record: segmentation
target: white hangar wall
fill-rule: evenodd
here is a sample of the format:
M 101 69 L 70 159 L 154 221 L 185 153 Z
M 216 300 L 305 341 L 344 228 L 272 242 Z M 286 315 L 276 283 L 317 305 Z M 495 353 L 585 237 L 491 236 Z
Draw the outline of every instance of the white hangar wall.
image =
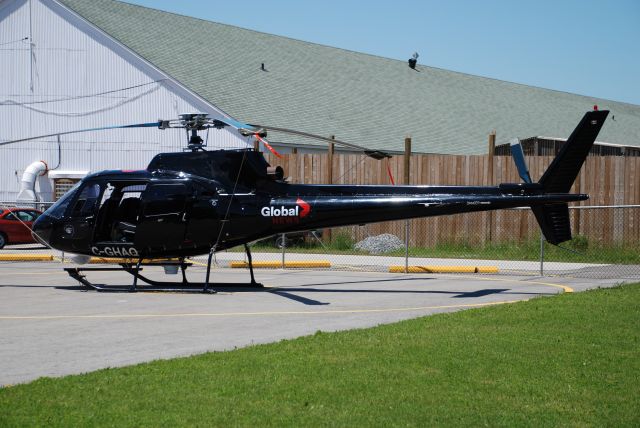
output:
M 177 118 L 178 113 L 207 112 L 213 117 L 225 117 L 221 111 L 192 93 L 112 38 L 54 0 L 0 0 L 0 141 L 101 126 L 149 122 Z M 144 169 L 155 153 L 182 150 L 187 143 L 184 130 L 160 130 L 153 128 L 99 131 L 60 136 L 60 150 L 56 136 L 0 147 L 0 201 L 10 201 L 16 198 L 24 170 L 34 161 L 43 160 L 56 172 L 39 178 L 35 189 L 41 200 L 48 201 L 53 199 L 53 181 L 50 176 L 64 177 L 66 172 L 93 172 L 106 169 Z M 209 148 L 245 147 L 250 142 L 234 130 L 210 130 L 208 141 Z

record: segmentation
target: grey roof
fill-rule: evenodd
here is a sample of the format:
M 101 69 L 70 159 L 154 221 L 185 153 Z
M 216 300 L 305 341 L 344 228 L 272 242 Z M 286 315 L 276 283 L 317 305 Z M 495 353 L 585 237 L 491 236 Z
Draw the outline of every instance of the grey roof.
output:
M 585 112 L 595 104 L 612 112 L 597 140 L 640 147 L 640 106 L 523 85 L 420 65 L 414 71 L 404 62 L 258 32 L 110 0 L 59 0 L 64 4 L 185 86 L 235 118 L 246 122 L 290 128 L 327 136 L 333 134 L 336 138 L 376 149 L 402 151 L 404 136 L 412 136 L 414 152 L 447 153 L 484 153 L 487 149 L 487 134 L 493 129 L 497 130 L 497 144 L 504 143 L 514 137 L 524 138 L 539 135 L 567 137 Z M 308 143 L 297 138 L 269 134 L 273 141 Z M 261 71 L 260 63 L 265 63 L 267 71 Z

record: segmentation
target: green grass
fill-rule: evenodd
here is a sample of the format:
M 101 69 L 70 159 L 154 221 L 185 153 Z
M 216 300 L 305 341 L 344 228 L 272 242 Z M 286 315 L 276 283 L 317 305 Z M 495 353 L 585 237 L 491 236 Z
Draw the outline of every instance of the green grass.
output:
M 237 425 L 242 426 L 397 425 L 608 426 L 639 426 L 640 418 L 640 283 L 615 288 L 536 299 L 519 303 L 432 316 L 369 329 L 316 335 L 233 351 L 151 363 L 56 379 L 43 378 L 32 383 L 0 389 L 0 426 L 66 426 L 93 425 L 110 426 Z

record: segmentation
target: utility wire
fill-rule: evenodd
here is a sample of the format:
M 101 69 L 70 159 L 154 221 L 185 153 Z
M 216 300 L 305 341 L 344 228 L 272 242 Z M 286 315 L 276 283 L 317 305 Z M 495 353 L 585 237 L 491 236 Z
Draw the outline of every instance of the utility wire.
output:
M 11 100 L 7 100 L 3 102 L 0 102 L 0 105 L 12 105 L 19 106 L 28 110 L 47 115 L 62 117 L 78 117 L 87 116 L 111 110 L 139 99 L 158 90 L 160 86 L 156 86 L 145 91 L 139 94 L 125 99 L 109 106 L 88 111 L 80 112 L 65 112 L 49 111 L 30 106 L 29 103 L 18 103 Z
M 360 153 L 359 158 L 359 162 L 354 163 L 354 164 L 339 177 L 334 181 L 339 181 L 341 180 L 349 173 L 355 168 L 360 166 L 364 161 L 366 159 L 366 155 Z
M 0 43 L 0 46 L 2 46 L 19 42 L 24 41 L 29 39 L 28 37 L 24 37 L 24 38 L 8 42 Z
M 13 105 L 22 106 L 36 104 L 41 104 L 57 102 L 96 97 L 104 95 L 113 93 L 120 92 L 145 86 L 161 82 L 162 81 L 169 80 L 165 78 L 145 83 L 108 91 L 92 94 L 61 98 L 50 100 L 45 100 L 25 102 L 21 103 L 11 100 L 5 100 L 0 102 L 0 105 Z

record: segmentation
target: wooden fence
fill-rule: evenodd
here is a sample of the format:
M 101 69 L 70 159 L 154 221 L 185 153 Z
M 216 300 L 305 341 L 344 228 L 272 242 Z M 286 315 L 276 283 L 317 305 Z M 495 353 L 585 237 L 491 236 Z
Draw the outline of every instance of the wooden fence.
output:
M 471 244 L 483 244 L 488 242 L 523 241 L 533 239 L 539 234 L 539 229 L 530 210 L 502 210 L 489 213 L 474 213 L 412 220 L 410 246 L 430 246 L 444 242 L 463 242 Z M 268 153 L 264 155 L 272 165 L 281 165 L 292 183 L 323 184 L 391 184 L 388 172 L 389 168 L 397 184 L 403 183 L 405 175 L 403 155 L 380 161 L 358 154 L 333 154 L 331 172 L 328 164 L 329 154 L 288 154 L 278 158 Z M 515 165 L 510 156 L 466 155 L 421 155 L 410 156 L 409 184 L 454 185 L 493 185 L 505 182 L 520 182 Z M 640 204 L 640 157 L 593 156 L 588 158 L 571 192 L 590 194 L 590 200 L 574 205 L 591 206 Z M 611 209 L 571 210 L 573 233 L 586 236 L 590 242 L 608 246 L 614 244 L 637 244 L 640 240 L 640 209 Z M 404 222 L 387 222 L 367 227 L 366 232 L 355 227 L 350 230 L 358 240 L 365 234 L 393 233 L 402 237 Z M 549 156 L 536 156 L 527 158 L 532 178 L 537 181 L 553 158 Z

